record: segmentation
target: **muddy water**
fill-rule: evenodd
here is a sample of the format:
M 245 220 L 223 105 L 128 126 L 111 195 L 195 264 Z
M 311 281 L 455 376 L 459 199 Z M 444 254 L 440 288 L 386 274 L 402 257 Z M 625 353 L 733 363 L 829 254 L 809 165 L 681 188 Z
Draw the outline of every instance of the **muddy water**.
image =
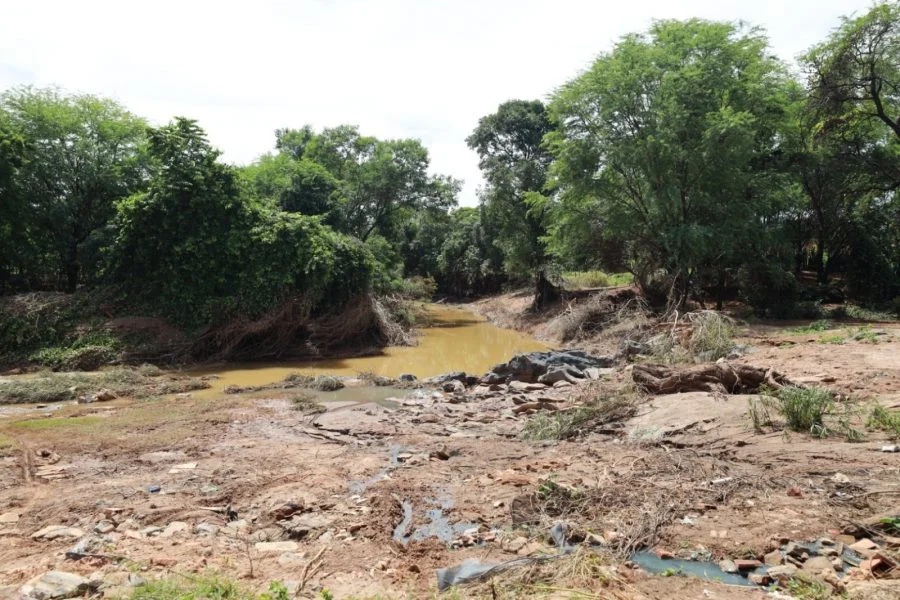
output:
M 249 386 L 278 382 L 291 373 L 314 375 L 326 374 L 352 376 L 365 372 L 394 378 L 405 372 L 424 378 L 452 371 L 463 371 L 473 374 L 482 374 L 498 363 L 504 362 L 517 353 L 549 349 L 546 345 L 522 333 L 496 327 L 479 316 L 463 309 L 434 305 L 428 307 L 433 325 L 419 330 L 418 345 L 413 347 L 388 347 L 378 355 L 355 358 L 300 362 L 229 364 L 219 369 L 208 369 L 191 373 L 195 375 L 215 375 L 220 378 L 210 382 L 213 388 L 194 393 L 195 397 L 219 394 L 228 385 Z

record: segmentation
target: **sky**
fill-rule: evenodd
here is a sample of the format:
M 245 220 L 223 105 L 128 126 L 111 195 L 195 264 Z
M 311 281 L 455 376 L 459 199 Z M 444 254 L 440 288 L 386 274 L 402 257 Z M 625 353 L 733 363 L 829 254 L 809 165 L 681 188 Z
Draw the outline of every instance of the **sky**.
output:
M 480 117 L 494 112 L 499 104 L 510 99 L 547 99 L 554 89 L 574 77 L 625 34 L 646 30 L 654 19 L 700 18 L 747 22 L 767 30 L 774 53 L 789 63 L 836 27 L 840 16 L 867 11 L 872 0 L 615 0 L 176 0 L 26 0 L 0 0 L 0 91 L 16 85 L 58 86 L 68 92 L 89 93 L 114 98 L 133 112 L 161 125 L 177 115 L 197 119 L 229 163 L 245 164 L 273 148 L 275 128 L 356 124 L 363 134 L 386 138 L 418 138 L 430 149 L 432 171 L 465 180 L 459 203 L 474 205 L 482 182 L 475 153 L 464 144 Z

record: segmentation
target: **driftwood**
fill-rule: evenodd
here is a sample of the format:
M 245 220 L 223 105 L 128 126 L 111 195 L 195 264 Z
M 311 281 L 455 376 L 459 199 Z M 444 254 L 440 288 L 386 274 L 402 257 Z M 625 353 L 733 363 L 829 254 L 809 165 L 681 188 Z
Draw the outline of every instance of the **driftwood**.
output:
M 713 364 L 678 369 L 663 365 L 647 364 L 634 364 L 632 375 L 633 380 L 640 389 L 650 394 L 659 395 L 695 391 L 701 391 L 728 394 L 755 393 L 763 386 L 775 389 L 796 385 L 785 376 L 773 370 L 748 365 L 720 362 Z

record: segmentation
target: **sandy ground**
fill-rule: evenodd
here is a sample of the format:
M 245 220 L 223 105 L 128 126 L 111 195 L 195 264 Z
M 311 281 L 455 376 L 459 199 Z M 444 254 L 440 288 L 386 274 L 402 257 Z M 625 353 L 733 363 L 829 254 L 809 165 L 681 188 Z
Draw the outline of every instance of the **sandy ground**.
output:
M 522 566 L 485 583 L 460 587 L 456 597 L 647 598 L 761 598 L 767 592 L 690 577 L 659 577 L 628 566 L 621 543 L 714 560 L 759 557 L 783 541 L 842 536 L 857 524 L 900 507 L 900 455 L 879 451 L 890 440 L 885 432 L 864 429 L 863 422 L 873 400 L 900 410 L 900 327 L 880 327 L 877 342 L 821 343 L 822 334 L 797 334 L 775 326 L 755 326 L 744 332 L 752 351 L 738 361 L 775 368 L 798 381 L 831 387 L 855 413 L 864 439 L 853 444 L 838 436 L 818 440 L 802 434 L 754 433 L 747 415 L 748 397 L 692 393 L 641 399 L 637 414 L 570 441 L 522 441 L 520 432 L 532 415 L 515 412 L 515 396 L 501 391 L 455 396 L 430 391 L 388 407 L 378 404 L 338 405 L 320 416 L 300 415 L 279 392 L 211 398 L 178 397 L 143 402 L 120 399 L 109 403 L 0 411 L 0 598 L 15 597 L 24 582 L 49 570 L 62 570 L 104 580 L 106 597 L 128 596 L 130 581 L 217 571 L 262 592 L 272 580 L 286 581 L 299 597 L 313 597 L 325 587 L 337 597 L 434 597 L 438 570 L 472 558 L 488 563 L 557 553 L 547 532 L 554 523 L 567 522 L 571 542 L 590 541 L 570 556 Z M 900 598 L 896 580 L 852 583 L 851 598 Z M 575 490 L 566 502 L 529 511 L 536 490 Z M 561 409 L 577 401 L 585 392 L 577 386 L 546 391 Z M 604 391 L 628 386 L 629 372 L 621 369 L 607 377 Z M 56 539 L 35 538 L 34 534 L 51 525 L 67 526 Z

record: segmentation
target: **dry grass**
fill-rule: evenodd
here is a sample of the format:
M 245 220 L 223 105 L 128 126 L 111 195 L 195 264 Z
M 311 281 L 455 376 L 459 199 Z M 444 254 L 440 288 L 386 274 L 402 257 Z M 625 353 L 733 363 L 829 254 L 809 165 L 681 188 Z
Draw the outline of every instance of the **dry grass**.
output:
M 733 338 L 737 329 L 735 321 L 729 317 L 715 311 L 704 310 L 682 314 L 674 313 L 670 320 L 658 324 L 656 334 L 640 340 L 656 361 L 664 363 L 709 362 L 726 356 L 736 347 Z
M 606 424 L 624 421 L 635 414 L 640 397 L 634 387 L 622 387 L 611 389 L 600 381 L 589 385 L 580 387 L 572 408 L 553 412 L 540 412 L 526 422 L 521 433 L 522 438 L 528 440 L 560 440 L 571 439 L 585 435 Z
M 649 309 L 643 299 L 632 294 L 620 302 L 618 297 L 605 294 L 595 294 L 588 298 L 573 302 L 548 325 L 548 333 L 563 342 L 581 341 L 593 339 L 599 336 L 616 341 L 636 332 L 648 328 L 653 322 Z

